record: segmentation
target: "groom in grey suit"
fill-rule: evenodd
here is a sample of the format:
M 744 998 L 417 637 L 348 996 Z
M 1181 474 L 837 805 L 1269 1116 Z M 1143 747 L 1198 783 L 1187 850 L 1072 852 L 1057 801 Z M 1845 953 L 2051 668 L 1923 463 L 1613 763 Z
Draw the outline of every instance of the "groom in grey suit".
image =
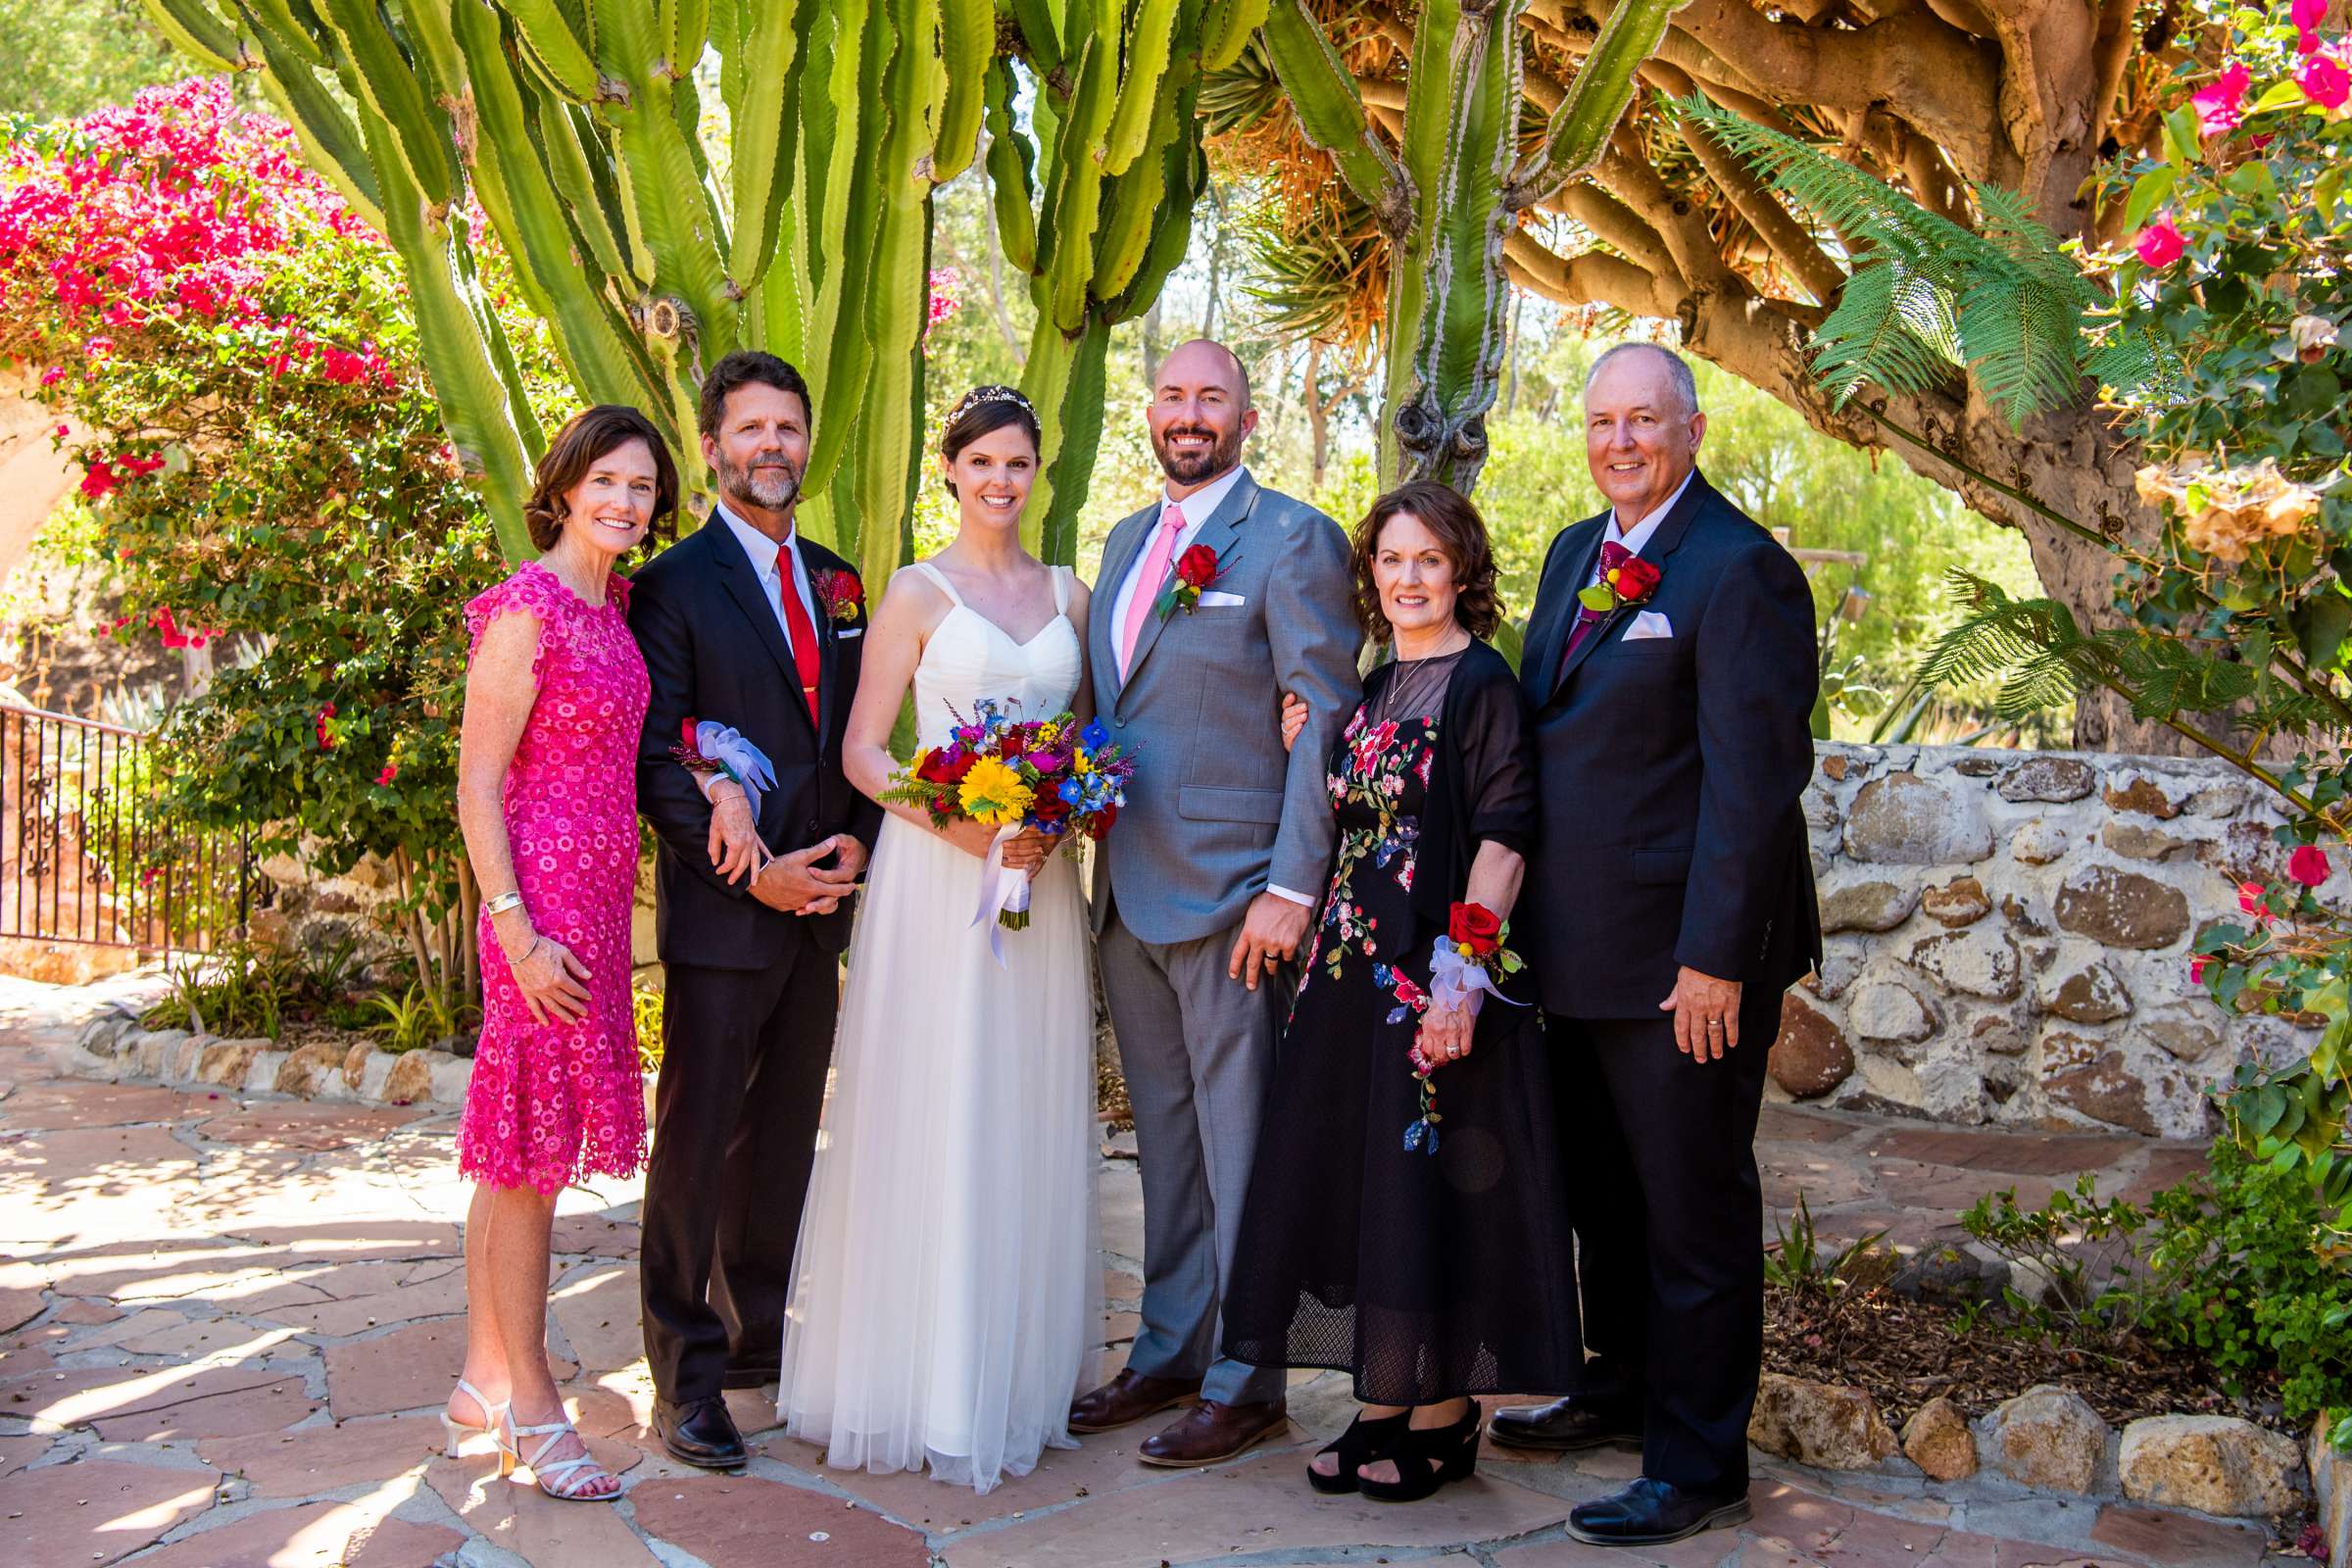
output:
M 1181 1467 L 1216 1463 L 1284 1429 L 1284 1373 L 1215 1358 L 1222 1292 L 1229 1276 L 1276 1041 L 1295 985 L 1284 968 L 1302 948 L 1326 881 L 1336 829 L 1324 776 L 1329 748 L 1356 700 L 1358 635 L 1350 611 L 1348 545 L 1339 526 L 1309 506 L 1257 485 L 1239 461 L 1256 421 L 1243 366 L 1223 345 L 1200 339 L 1171 353 L 1160 370 L 1146 418 L 1167 483 L 1161 497 L 1112 528 L 1090 620 L 1089 661 L 1098 714 L 1140 762 L 1120 818 L 1098 853 L 1092 906 L 1102 976 L 1137 1129 L 1146 1221 L 1143 1319 L 1125 1370 L 1072 1405 L 1072 1431 L 1105 1431 L 1182 1404 L 1193 1408 L 1140 1446 L 1145 1463 Z M 1214 575 L 1192 608 L 1155 608 L 1178 564 L 1196 548 L 1214 553 Z M 1278 703 L 1286 690 L 1305 699 L 1311 716 L 1294 751 L 1281 744 Z

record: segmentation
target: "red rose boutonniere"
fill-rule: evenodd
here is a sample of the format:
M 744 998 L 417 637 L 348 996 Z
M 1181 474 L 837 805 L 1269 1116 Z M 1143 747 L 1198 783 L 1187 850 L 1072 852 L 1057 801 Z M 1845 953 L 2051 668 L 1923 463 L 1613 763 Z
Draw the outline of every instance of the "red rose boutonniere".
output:
M 861 582 L 854 572 L 836 569 L 826 569 L 816 573 L 812 586 L 830 620 L 839 625 L 854 625 L 865 615 Z
M 1202 590 L 1215 580 L 1222 568 L 1215 551 L 1206 545 L 1197 544 L 1187 549 L 1179 558 L 1167 586 L 1160 595 L 1154 607 L 1158 618 L 1164 620 L 1179 608 L 1189 614 L 1196 609 Z
M 1655 591 L 1662 574 L 1656 565 L 1637 556 L 1629 556 L 1614 566 L 1604 566 L 1600 581 L 1582 590 L 1578 595 L 1579 603 L 1592 611 L 1604 613 L 1645 603 Z

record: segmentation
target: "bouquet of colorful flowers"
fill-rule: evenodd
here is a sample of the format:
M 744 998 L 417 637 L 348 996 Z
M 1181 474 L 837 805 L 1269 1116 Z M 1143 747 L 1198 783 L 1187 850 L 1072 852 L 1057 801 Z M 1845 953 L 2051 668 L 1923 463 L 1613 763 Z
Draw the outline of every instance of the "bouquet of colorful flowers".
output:
M 1033 829 L 1071 845 L 1079 833 L 1100 841 L 1115 822 L 1136 764 L 1098 719 L 1080 727 L 1070 711 L 1038 720 L 1014 720 L 997 701 L 982 701 L 967 720 L 959 713 L 946 745 L 921 751 L 893 780 L 882 799 L 927 812 L 936 829 L 966 818 L 998 829 L 984 871 L 980 918 L 994 912 L 1000 928 L 1019 930 L 1029 923 L 1029 878 L 1002 867 L 1002 846 L 1024 829 Z

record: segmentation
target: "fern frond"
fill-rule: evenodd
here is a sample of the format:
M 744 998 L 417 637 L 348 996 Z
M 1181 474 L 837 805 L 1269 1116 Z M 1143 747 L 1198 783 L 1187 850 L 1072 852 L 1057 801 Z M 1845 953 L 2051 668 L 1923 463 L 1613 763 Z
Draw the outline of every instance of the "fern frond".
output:
M 1922 661 L 1915 678 L 1924 687 L 1957 685 L 2007 677 L 1996 706 L 2006 719 L 2062 702 L 2102 669 L 2108 659 L 2095 640 L 2084 636 L 2066 606 L 2048 598 L 2015 599 L 1991 581 L 1959 567 L 1946 571 L 1947 587 L 1973 611 L 1938 639 Z M 2029 706 L 2012 712 L 2006 704 L 2031 700 Z
M 2015 721 L 2057 707 L 2074 699 L 2089 681 L 2078 664 L 2073 651 L 2051 650 L 2033 657 L 2011 674 L 1995 696 L 1994 709 L 1999 718 Z
M 2112 304 L 2082 272 L 2024 196 L 1990 185 L 1973 187 L 1984 227 L 1979 233 L 1936 215 L 1828 150 L 1754 123 L 1696 95 L 1674 104 L 1802 212 L 1839 236 L 1852 267 L 1836 308 L 1816 333 L 1815 368 L 1825 387 L 1843 399 L 1865 381 L 1914 393 L 1941 378 L 1933 359 L 1963 367 L 2015 426 L 2036 413 L 2081 401 L 2088 380 L 2132 386 L 2147 374 L 2150 344 L 2105 343 L 2094 328 L 2091 313 Z

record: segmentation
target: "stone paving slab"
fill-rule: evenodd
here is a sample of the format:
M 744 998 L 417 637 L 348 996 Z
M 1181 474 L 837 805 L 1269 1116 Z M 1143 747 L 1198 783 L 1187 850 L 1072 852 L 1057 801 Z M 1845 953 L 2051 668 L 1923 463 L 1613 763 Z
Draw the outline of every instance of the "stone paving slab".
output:
M 463 1353 L 462 1218 L 468 1195 L 453 1169 L 454 1115 L 61 1078 L 47 1053 L 105 999 L 135 996 L 135 979 L 72 992 L 0 978 L 0 1568 L 75 1568 L 121 1560 L 177 1568 L 337 1563 L 353 1568 L 987 1568 L 1413 1563 L 1454 1568 L 1841 1567 L 1933 1561 L 1967 1568 L 2257 1568 L 2266 1543 L 2259 1530 L 2162 1510 L 1928 1484 L 1914 1474 L 1836 1475 L 1759 1461 L 1751 1523 L 1648 1554 L 1599 1551 L 1564 1539 L 1566 1508 L 1638 1473 L 1639 1455 L 1606 1449 L 1569 1462 L 1488 1451 L 1476 1480 L 1407 1507 L 1312 1494 L 1300 1470 L 1351 1412 L 1346 1377 L 1302 1372 L 1291 1380 L 1292 1428 L 1277 1444 L 1206 1472 L 1154 1471 L 1133 1457 L 1151 1426 L 1090 1438 L 984 1495 L 916 1476 L 839 1471 L 774 1426 L 772 1390 L 729 1394 L 756 1455 L 746 1473 L 716 1477 L 670 1462 L 646 1430 L 652 1396 L 635 1324 L 639 1186 L 607 1181 L 563 1196 L 556 1230 L 551 1344 L 567 1404 L 598 1456 L 623 1476 L 618 1505 L 549 1500 L 483 1453 L 444 1457 L 436 1413 Z M 1758 1150 L 1777 1222 L 1802 1194 L 1825 1240 L 1882 1228 L 1913 1250 L 1954 1246 L 1953 1214 L 1988 1188 L 2017 1185 L 2022 1199 L 2095 1169 L 2102 1191 L 2141 1194 L 2193 1170 L 2198 1151 L 2121 1138 L 1951 1129 L 1777 1104 L 1765 1109 Z M 1122 1359 L 1141 1287 L 1142 1202 L 1131 1141 L 1117 1140 L 1100 1167 L 1105 1372 Z

